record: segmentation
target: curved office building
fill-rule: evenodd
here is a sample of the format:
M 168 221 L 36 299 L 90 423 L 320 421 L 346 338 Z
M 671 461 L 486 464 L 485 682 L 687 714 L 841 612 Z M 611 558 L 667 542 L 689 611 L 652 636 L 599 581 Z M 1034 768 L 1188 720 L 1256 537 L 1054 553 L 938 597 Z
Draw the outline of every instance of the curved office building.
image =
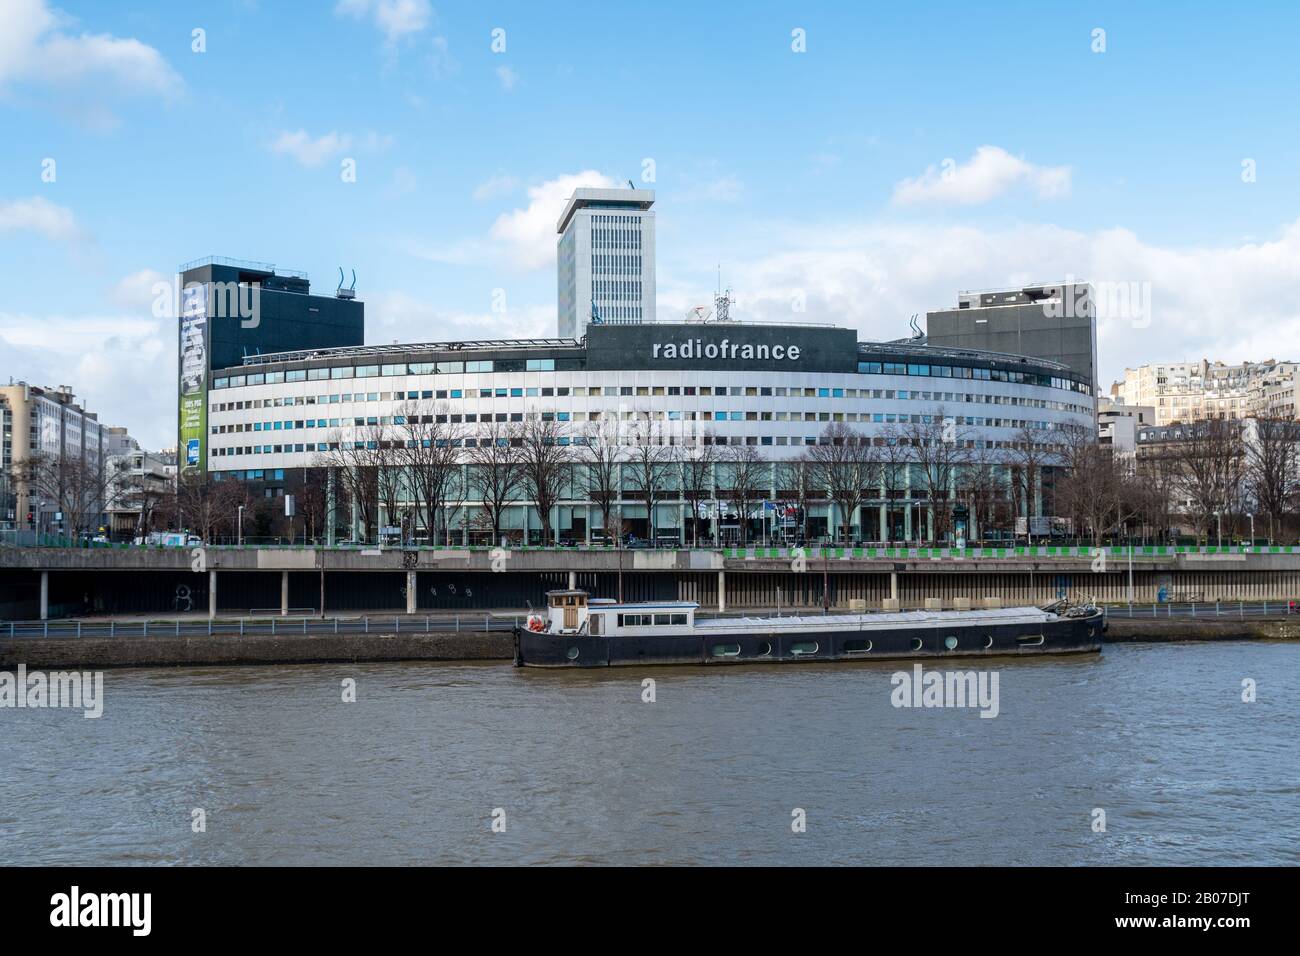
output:
M 1028 504 L 1011 479 L 1026 440 L 1050 449 L 1066 426 L 1094 427 L 1094 398 L 1084 377 L 1055 362 L 996 353 L 930 347 L 920 342 L 860 343 L 854 330 L 806 325 L 757 325 L 733 323 L 591 325 L 582 339 L 545 339 L 327 348 L 244 357 L 239 366 L 211 370 L 202 458 L 213 475 L 253 482 L 267 494 L 293 491 L 299 481 L 364 460 L 365 452 L 400 446 L 430 435 L 456 452 L 461 485 L 449 492 L 444 527 L 451 543 L 492 541 L 492 521 L 485 515 L 480 443 L 522 443 L 524 430 L 541 423 L 574 462 L 584 462 L 596 442 L 621 446 L 619 530 L 668 542 L 690 540 L 694 534 L 734 541 L 744 520 L 747 537 L 841 534 L 832 495 L 804 484 L 796 463 L 820 442 L 860 442 L 879 460 L 913 459 L 872 478 L 851 520 L 851 538 L 868 541 L 929 539 L 935 530 L 927 455 L 908 446 L 936 440 L 951 445 L 945 510 L 965 500 L 968 471 L 985 464 L 1013 506 L 997 520 L 1010 525 L 1016 513 L 1042 514 L 1053 468 L 1034 468 L 1036 489 Z M 339 539 L 373 537 L 379 527 L 403 524 L 416 540 L 428 541 L 427 522 L 402 492 L 379 494 L 367 527 L 332 476 L 328 483 L 337 516 L 330 533 Z M 566 467 L 550 525 L 557 542 L 586 541 L 606 530 L 583 467 Z M 517 479 L 499 521 L 510 541 L 540 543 L 542 521 Z M 661 472 L 652 532 L 637 475 L 645 444 L 669 449 L 654 456 Z M 682 494 L 682 460 L 710 444 L 705 493 Z M 733 461 L 742 461 L 752 489 L 740 497 L 730 492 Z

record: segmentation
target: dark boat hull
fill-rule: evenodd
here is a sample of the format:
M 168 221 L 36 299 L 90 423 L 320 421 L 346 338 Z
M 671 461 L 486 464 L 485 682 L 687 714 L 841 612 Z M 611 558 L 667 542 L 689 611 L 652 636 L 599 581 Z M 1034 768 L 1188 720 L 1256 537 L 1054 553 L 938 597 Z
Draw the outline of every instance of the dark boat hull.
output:
M 748 663 L 778 663 L 999 656 L 1021 656 L 1097 652 L 1101 647 L 1105 618 L 1100 610 L 1091 615 L 1031 625 L 946 625 L 872 631 L 849 628 L 808 633 L 756 632 L 743 634 L 636 635 L 632 636 L 551 635 L 516 629 L 516 665 L 557 668 L 687 664 L 720 666 Z

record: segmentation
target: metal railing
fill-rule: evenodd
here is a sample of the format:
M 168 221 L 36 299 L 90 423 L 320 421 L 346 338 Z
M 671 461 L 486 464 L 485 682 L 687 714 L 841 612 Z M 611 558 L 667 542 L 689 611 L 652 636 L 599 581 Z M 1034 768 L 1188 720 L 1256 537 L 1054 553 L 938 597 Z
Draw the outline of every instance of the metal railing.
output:
M 227 636 L 279 636 L 341 634 L 493 633 L 506 632 L 524 624 L 526 613 L 504 615 L 488 613 L 447 616 L 389 614 L 342 618 L 292 618 L 220 617 L 209 620 L 158 619 L 133 621 L 12 621 L 0 623 L 0 638 L 125 638 Z

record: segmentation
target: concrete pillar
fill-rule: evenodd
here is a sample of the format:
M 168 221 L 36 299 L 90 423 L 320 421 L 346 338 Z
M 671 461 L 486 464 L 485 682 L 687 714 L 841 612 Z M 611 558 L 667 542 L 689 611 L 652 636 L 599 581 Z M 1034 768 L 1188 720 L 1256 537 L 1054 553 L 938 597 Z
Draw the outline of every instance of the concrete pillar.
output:
M 568 589 L 572 590 L 576 589 L 576 571 L 568 571 Z
M 215 618 L 217 614 L 218 598 L 217 589 L 218 585 L 217 580 L 217 573 L 216 569 L 209 569 L 209 619 Z
M 289 572 L 285 570 L 281 572 L 281 616 L 287 616 L 289 609 Z
M 41 620 L 47 620 L 49 615 L 49 571 L 42 570 L 40 573 L 40 603 L 39 607 Z
M 718 570 L 718 582 L 717 586 L 718 592 L 718 608 L 719 612 L 726 612 L 726 581 L 725 570 Z
M 896 601 L 898 600 L 898 573 L 895 571 L 890 573 L 890 596 L 891 600 Z
M 406 613 L 413 614 L 417 611 L 418 597 L 417 571 L 412 569 L 406 571 Z

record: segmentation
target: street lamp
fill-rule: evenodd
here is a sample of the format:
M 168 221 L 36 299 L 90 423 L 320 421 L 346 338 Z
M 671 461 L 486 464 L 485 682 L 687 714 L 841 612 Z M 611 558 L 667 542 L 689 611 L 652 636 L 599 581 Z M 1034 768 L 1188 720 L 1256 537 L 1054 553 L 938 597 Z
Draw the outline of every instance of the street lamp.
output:
M 1215 511 L 1214 516 L 1216 517 L 1217 535 L 1217 546 L 1222 547 L 1221 515 L 1220 511 Z
M 1253 513 L 1248 513 L 1247 516 L 1250 522 L 1250 545 L 1253 549 L 1255 542 L 1255 534 L 1253 518 Z
M 237 544 L 242 547 L 242 516 L 245 506 L 241 504 L 238 506 L 237 519 Z

